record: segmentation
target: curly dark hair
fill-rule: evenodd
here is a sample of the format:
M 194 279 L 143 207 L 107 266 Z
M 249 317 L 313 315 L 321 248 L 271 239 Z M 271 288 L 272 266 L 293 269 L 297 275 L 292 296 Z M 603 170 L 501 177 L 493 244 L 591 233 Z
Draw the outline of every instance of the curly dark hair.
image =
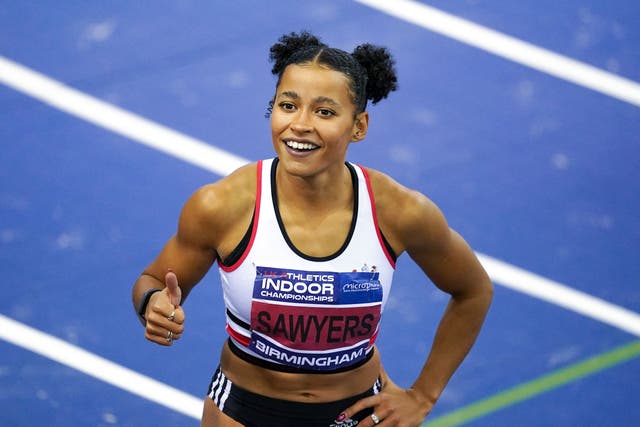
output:
M 269 58 L 273 64 L 272 73 L 278 77 L 278 85 L 284 71 L 288 65 L 297 64 L 317 63 L 344 74 L 349 80 L 352 100 L 358 114 L 366 110 L 368 99 L 374 104 L 387 97 L 390 92 L 397 90 L 397 77 L 395 67 L 395 62 L 387 48 L 368 44 L 358 45 L 351 54 L 339 49 L 330 47 L 321 42 L 319 38 L 306 31 L 298 33 L 292 33 L 281 36 L 276 44 L 271 47 Z

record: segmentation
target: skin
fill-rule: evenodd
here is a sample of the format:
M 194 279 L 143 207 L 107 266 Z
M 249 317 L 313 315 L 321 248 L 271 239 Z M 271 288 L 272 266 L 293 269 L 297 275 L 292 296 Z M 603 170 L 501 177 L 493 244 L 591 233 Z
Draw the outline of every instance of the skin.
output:
M 425 196 L 402 186 L 383 173 L 368 169 L 375 200 L 380 228 L 398 256 L 405 251 L 438 287 L 452 297 L 441 320 L 430 352 L 422 370 L 413 385 L 407 389 L 396 386 L 382 368 L 378 353 L 364 365 L 348 372 L 322 375 L 285 373 L 263 369 L 239 359 L 224 346 L 221 356 L 221 366 L 227 377 L 240 387 L 271 397 L 302 402 L 326 402 L 345 398 L 369 389 L 378 377 L 382 378 L 382 393 L 363 399 L 335 416 L 344 419 L 370 406 L 381 421 L 379 426 L 419 426 L 431 410 L 449 380 L 470 349 L 478 334 L 492 299 L 493 289 L 488 276 L 465 241 L 449 227 L 440 210 Z M 280 161 L 276 175 L 277 190 L 281 216 L 288 234 L 296 247 L 310 256 L 328 256 L 341 247 L 347 236 L 352 217 L 353 193 L 350 175 L 344 164 L 349 144 L 365 139 L 369 121 L 367 112 L 356 114 L 346 75 L 316 64 L 288 65 L 276 90 L 271 120 L 272 142 Z M 217 256 L 224 258 L 237 246 L 250 224 L 256 197 L 256 164 L 244 167 L 215 183 L 202 187 L 186 202 L 181 214 L 177 232 L 167 243 L 157 258 L 145 270 L 132 288 L 135 307 L 149 288 L 163 288 L 151 297 L 143 323 L 147 340 L 167 347 L 179 339 L 184 330 L 183 301 L 213 264 Z M 219 411 L 209 398 L 205 398 L 202 426 L 236 426 L 240 425 Z M 311 144 L 317 149 L 300 152 L 287 147 L 286 141 Z M 366 427 L 374 425 L 372 418 L 367 418 L 358 425 Z M 174 342 L 166 341 L 169 330 L 174 333 Z M 166 319 L 174 310 L 174 321 Z

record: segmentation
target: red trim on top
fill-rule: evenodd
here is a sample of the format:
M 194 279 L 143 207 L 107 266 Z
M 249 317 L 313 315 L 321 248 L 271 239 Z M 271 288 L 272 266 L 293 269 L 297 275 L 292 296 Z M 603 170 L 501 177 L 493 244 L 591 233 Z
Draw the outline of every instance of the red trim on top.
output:
M 363 166 L 359 166 L 364 176 L 369 196 L 372 213 L 377 236 L 381 247 L 386 257 L 393 269 L 396 269 L 396 264 L 388 250 L 384 242 L 380 229 L 377 216 L 376 209 L 375 201 L 371 185 L 369 176 L 367 171 Z
M 379 327 L 374 333 L 370 339 L 369 340 L 369 344 L 367 348 L 367 349 L 373 346 L 377 338 L 379 330 Z
M 256 234 L 259 220 L 261 200 L 262 180 L 263 161 L 261 160 L 257 162 L 257 177 L 256 198 L 255 211 L 250 240 L 242 255 L 237 262 L 230 266 L 225 266 L 219 263 L 219 267 L 226 272 L 232 272 L 240 266 L 246 258 L 252 247 Z
M 233 329 L 228 323 L 225 328 L 230 337 L 231 336 L 234 340 L 235 340 L 246 347 L 248 347 L 251 341 L 251 339 L 250 338 L 238 333 L 238 332 Z

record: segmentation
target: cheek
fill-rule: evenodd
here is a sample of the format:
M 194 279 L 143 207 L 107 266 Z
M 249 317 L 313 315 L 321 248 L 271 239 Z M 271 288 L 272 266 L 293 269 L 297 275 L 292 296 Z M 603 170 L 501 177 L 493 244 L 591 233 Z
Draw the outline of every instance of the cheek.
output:
M 276 134 L 281 132 L 288 127 L 288 122 L 284 119 L 287 118 L 280 114 L 276 113 L 272 113 L 270 121 L 270 126 L 272 134 Z
M 335 139 L 340 140 L 349 141 L 352 139 L 352 135 L 353 131 L 351 127 L 348 127 L 344 125 L 340 125 L 342 126 L 336 126 L 331 130 L 331 134 L 333 135 Z

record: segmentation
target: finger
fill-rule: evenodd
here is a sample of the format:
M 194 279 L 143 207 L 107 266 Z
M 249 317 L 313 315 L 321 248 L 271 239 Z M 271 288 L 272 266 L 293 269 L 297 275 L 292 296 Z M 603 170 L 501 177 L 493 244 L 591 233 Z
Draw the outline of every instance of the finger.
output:
M 358 425 L 364 427 L 384 427 L 395 426 L 398 420 L 393 416 L 393 411 L 384 411 L 378 407 L 375 411 L 364 419 L 363 418 L 362 422 Z
M 161 335 L 155 333 L 149 330 L 145 331 L 145 338 L 150 341 L 163 346 L 171 346 L 175 340 L 181 339 L 179 334 L 174 334 L 169 331 L 165 331 L 165 333 Z
M 162 337 L 154 335 L 145 335 L 146 339 L 156 344 L 163 346 L 172 346 L 174 342 L 178 340 L 180 336 L 173 336 L 169 334 L 166 334 L 168 335 Z
M 165 326 L 173 324 L 183 325 L 185 319 L 185 314 L 183 309 L 179 306 L 175 307 L 168 303 L 168 301 L 163 304 L 157 304 L 152 307 L 152 313 L 147 317 L 147 321 L 152 321 Z
M 381 417 L 380 417 L 374 412 L 364 419 L 363 420 L 360 425 L 364 427 L 370 427 L 377 426 L 384 421 Z
M 168 315 L 167 320 L 177 324 L 181 325 L 184 323 L 185 319 L 185 314 L 182 308 L 183 307 L 178 306 L 173 309 Z
M 146 338 L 154 342 L 165 345 L 181 338 L 182 328 L 177 331 L 161 327 L 156 325 L 151 324 L 146 327 L 145 334 Z
M 163 340 L 159 339 L 159 337 L 147 334 L 145 334 L 145 337 L 147 340 L 159 345 L 164 346 L 170 346 L 173 344 L 173 340 L 172 342 L 168 342 L 165 340 Z
M 184 331 L 184 326 L 182 325 L 167 321 L 166 319 L 161 318 L 157 321 L 152 321 L 148 322 L 146 330 L 156 335 L 162 336 L 166 336 L 167 332 L 171 331 L 175 335 L 181 335 Z
M 347 419 L 365 409 L 374 407 L 380 403 L 380 395 L 374 395 L 361 399 L 348 408 L 343 411 L 336 419 L 337 421 Z M 369 421 L 373 421 L 370 418 Z
M 185 314 L 181 306 L 175 306 L 171 303 L 169 294 L 167 288 L 163 292 L 159 292 L 154 295 L 147 309 L 148 313 L 145 317 L 147 321 L 154 321 L 157 323 L 162 323 L 161 319 L 164 318 L 168 321 L 179 324 L 183 324 L 185 319 Z
M 165 310 L 154 310 L 147 316 L 147 324 L 148 328 L 161 333 L 164 331 L 171 331 L 175 334 L 181 334 L 184 329 L 184 312 L 178 307 L 175 311 L 175 316 L 173 320 L 169 320 L 168 316 Z
M 168 295 L 169 295 L 171 304 L 176 307 L 180 305 L 181 301 L 181 289 L 179 286 L 176 274 L 170 269 L 165 276 L 165 285 L 167 289 Z

